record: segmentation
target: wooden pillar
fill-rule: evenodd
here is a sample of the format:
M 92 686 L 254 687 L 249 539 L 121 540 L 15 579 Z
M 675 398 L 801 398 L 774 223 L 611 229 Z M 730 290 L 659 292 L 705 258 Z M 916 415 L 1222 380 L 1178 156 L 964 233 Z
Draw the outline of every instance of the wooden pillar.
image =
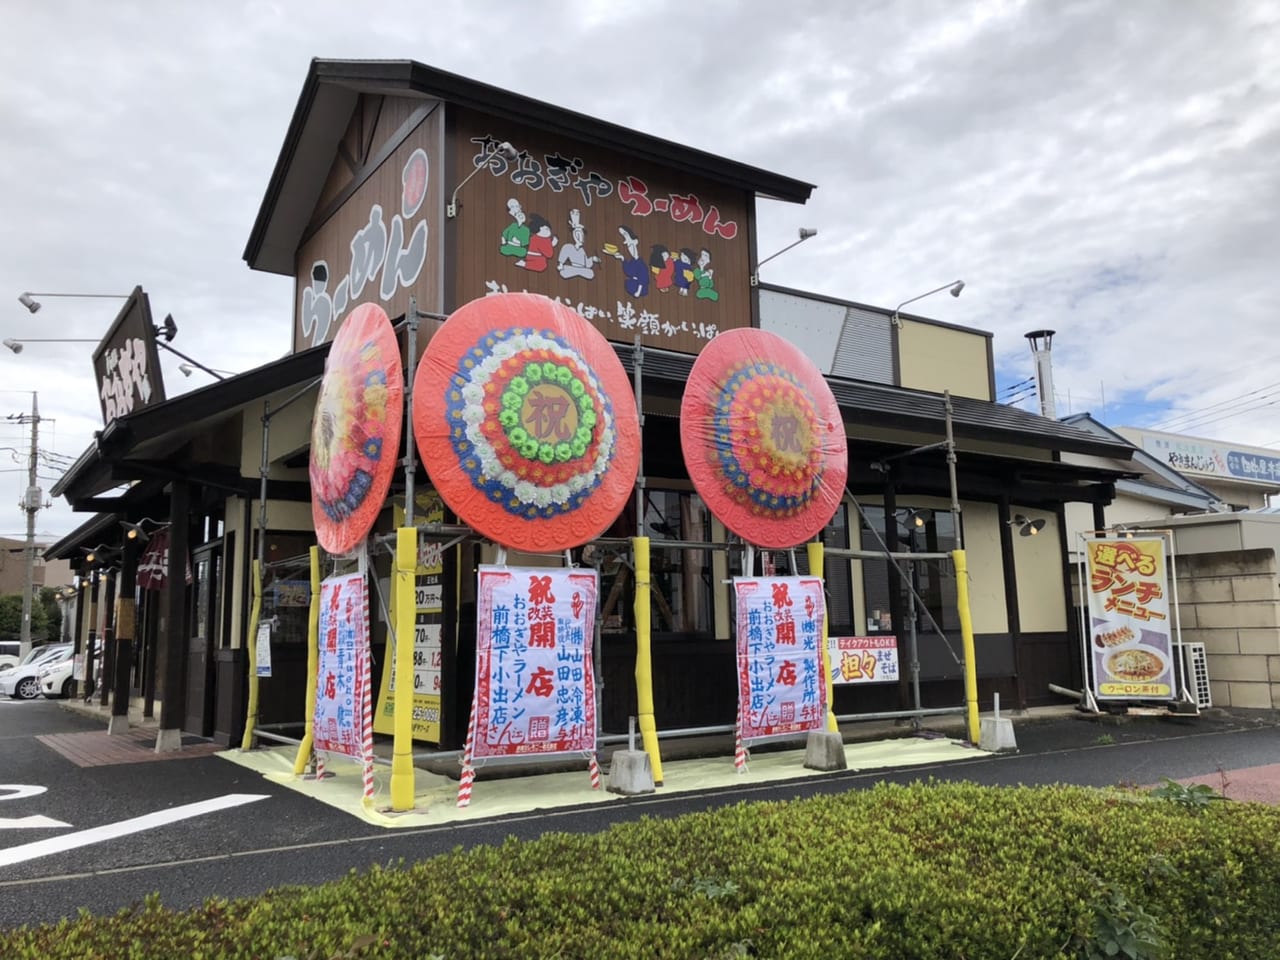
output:
M 98 631 L 98 614 L 100 579 L 100 572 L 95 570 L 90 572 L 89 605 L 87 614 L 89 623 L 85 652 L 84 680 L 83 685 L 85 700 L 89 699 L 94 688 L 96 648 L 99 642 Z
M 1021 656 L 1021 634 L 1016 567 L 1011 520 L 1011 506 L 1008 496 L 1001 498 L 998 505 L 998 519 L 1007 621 L 1013 652 L 1014 669 L 1016 676 L 1017 709 L 1026 709 L 1027 702 L 1026 677 L 1022 669 Z
M 100 691 L 99 702 L 101 706 L 108 706 L 112 681 L 115 650 L 114 633 L 114 609 L 116 578 L 116 571 L 109 569 L 105 571 L 105 592 L 103 600 L 104 622 L 102 644 L 102 658 L 99 674 L 99 687 Z
M 89 601 L 89 580 L 82 575 L 77 586 L 76 611 L 74 630 L 74 645 L 73 656 L 80 656 L 82 665 L 81 670 L 83 675 L 86 646 L 84 632 L 86 617 L 86 607 Z M 79 695 L 78 681 L 73 679 L 70 696 L 73 699 Z
M 186 577 L 189 533 L 190 489 L 187 480 L 175 480 L 170 487 L 170 534 L 168 564 L 166 575 L 167 595 L 166 636 L 161 638 L 166 650 L 161 719 L 155 748 L 158 753 L 181 749 L 182 726 L 184 721 L 186 692 L 186 638 L 187 628 L 186 605 Z
M 115 652 L 111 717 L 108 727 L 108 734 L 127 734 L 131 679 L 137 623 L 135 599 L 136 591 L 136 578 L 139 549 L 138 539 L 126 537 L 124 541 L 118 595 L 115 618 Z

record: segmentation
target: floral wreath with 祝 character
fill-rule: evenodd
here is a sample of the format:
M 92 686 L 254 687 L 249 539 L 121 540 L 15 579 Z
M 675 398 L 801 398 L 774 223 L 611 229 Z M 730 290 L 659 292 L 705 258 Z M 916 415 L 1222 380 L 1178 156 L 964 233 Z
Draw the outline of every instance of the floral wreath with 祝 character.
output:
M 716 455 L 719 459 L 724 490 L 738 504 L 748 506 L 754 515 L 778 518 L 794 516 L 804 511 L 820 488 L 825 467 L 816 404 L 795 375 L 776 363 L 750 360 L 739 365 L 729 377 L 715 404 L 713 419 Z
M 446 415 L 452 447 L 464 472 L 478 490 L 513 516 L 525 519 L 550 519 L 576 511 L 598 487 L 617 453 L 613 407 L 601 384 L 581 355 L 564 339 L 551 332 L 517 327 L 492 331 L 461 357 L 446 397 Z
M 362 373 L 337 362 L 330 366 L 349 375 L 325 381 L 312 430 L 312 441 L 317 469 L 310 473 L 316 499 L 326 515 L 337 524 L 345 521 L 357 511 L 368 495 L 373 482 L 373 475 L 381 458 L 387 425 L 388 387 L 384 361 L 377 341 L 370 339 L 360 345 L 358 353 Z

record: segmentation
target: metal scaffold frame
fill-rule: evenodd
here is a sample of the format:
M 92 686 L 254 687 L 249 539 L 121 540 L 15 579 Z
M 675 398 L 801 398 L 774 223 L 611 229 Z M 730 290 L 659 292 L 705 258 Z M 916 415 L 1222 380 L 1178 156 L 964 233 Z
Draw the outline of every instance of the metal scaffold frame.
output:
M 938 449 L 946 449 L 951 487 L 951 510 L 958 548 L 950 553 L 891 552 L 877 531 L 882 550 L 827 548 L 819 539 L 806 544 L 811 574 L 822 578 L 824 557 L 884 560 L 894 565 L 908 586 L 910 615 L 909 648 L 913 710 L 837 715 L 830 709 L 832 689 L 824 620 L 821 655 L 828 688 L 828 730 L 838 731 L 837 723 L 967 713 L 970 740 L 978 740 L 976 677 L 972 626 L 968 611 L 967 569 L 960 531 L 950 393 L 945 394 L 946 440 L 895 454 L 890 460 Z M 448 760 L 460 757 L 462 750 L 413 752 L 412 723 L 414 620 L 413 588 L 420 540 L 442 543 L 445 549 L 467 542 L 488 542 L 466 524 L 414 523 L 416 444 L 406 434 L 404 459 L 405 525 L 392 533 L 370 537 L 366 545 L 391 552 L 394 616 L 375 576 L 374 590 L 388 627 L 388 643 L 394 651 L 395 680 L 391 810 L 413 809 L 413 763 L 417 760 Z M 638 335 L 633 347 L 633 384 L 640 425 L 641 446 L 635 479 L 636 529 L 634 538 L 599 538 L 586 545 L 595 547 L 597 569 L 608 555 L 619 557 L 626 551 L 634 577 L 637 719 L 656 785 L 663 783 L 659 740 L 734 732 L 734 724 L 670 729 L 658 733 L 654 708 L 650 612 L 651 598 L 650 557 L 654 545 L 645 534 L 645 499 L 647 487 L 643 456 L 644 405 L 643 396 L 644 347 Z M 258 698 L 254 639 L 262 615 L 271 420 L 317 386 L 315 379 L 273 408 L 264 402 L 257 547 L 252 573 L 253 601 L 246 644 L 249 652 L 249 699 L 242 749 L 250 749 L 256 737 L 299 746 L 294 771 L 302 775 L 312 763 L 313 717 L 315 707 L 321 558 L 319 546 L 310 548 L 311 607 L 309 611 L 307 687 L 303 738 L 285 736 L 276 730 L 300 726 L 296 723 L 257 726 Z M 917 603 L 957 661 L 965 666 L 965 705 L 928 709 L 921 707 L 915 614 Z M 914 563 L 949 560 L 954 564 L 964 652 L 958 657 L 915 587 Z M 414 401 L 412 379 L 420 319 L 446 320 L 444 315 L 419 312 L 414 298 L 400 326 L 407 331 L 405 394 L 406 429 L 412 431 Z M 742 551 L 744 570 L 754 569 L 755 546 L 730 538 L 723 542 L 658 540 L 660 550 Z M 603 699 L 601 618 L 597 611 L 593 649 L 597 699 Z M 600 735 L 596 744 L 625 743 L 627 734 Z M 865 521 L 861 505 L 846 487 L 845 493 Z M 795 570 L 795 547 L 788 552 Z M 569 551 L 565 551 L 565 563 L 573 566 Z M 597 708 L 598 728 L 603 713 Z

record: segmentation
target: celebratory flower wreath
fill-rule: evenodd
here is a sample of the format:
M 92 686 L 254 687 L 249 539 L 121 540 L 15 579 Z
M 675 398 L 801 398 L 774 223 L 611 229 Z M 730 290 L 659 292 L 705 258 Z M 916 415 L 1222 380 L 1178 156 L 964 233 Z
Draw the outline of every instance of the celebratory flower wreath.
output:
M 334 339 L 319 392 L 312 427 L 309 470 L 312 492 L 313 517 L 320 545 L 332 554 L 347 554 L 368 534 L 385 500 L 396 465 L 403 420 L 403 382 L 398 345 L 385 311 L 375 304 L 363 304 L 351 312 Z
M 811 538 L 829 521 L 842 497 L 847 476 L 847 446 L 841 415 L 829 387 L 810 360 L 787 340 L 759 329 L 737 329 L 720 334 L 705 347 L 692 368 L 681 405 L 681 442 L 687 468 L 696 490 L 719 520 L 749 543 L 772 548 L 791 548 Z
M 414 431 L 419 451 L 437 490 L 459 519 L 503 546 L 534 552 L 553 552 L 588 542 L 613 524 L 631 494 L 639 458 L 639 428 L 632 390 L 616 354 L 603 336 L 573 311 L 549 298 L 528 294 L 505 294 L 481 298 L 457 310 L 433 337 L 415 375 Z

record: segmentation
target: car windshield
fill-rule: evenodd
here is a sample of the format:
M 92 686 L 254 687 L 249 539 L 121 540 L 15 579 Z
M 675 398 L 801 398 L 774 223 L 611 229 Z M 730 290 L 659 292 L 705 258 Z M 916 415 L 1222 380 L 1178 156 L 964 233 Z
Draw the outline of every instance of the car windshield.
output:
M 60 644 L 35 647 L 21 660 L 20 665 L 26 665 L 51 659 L 62 658 L 71 650 L 70 645 Z

